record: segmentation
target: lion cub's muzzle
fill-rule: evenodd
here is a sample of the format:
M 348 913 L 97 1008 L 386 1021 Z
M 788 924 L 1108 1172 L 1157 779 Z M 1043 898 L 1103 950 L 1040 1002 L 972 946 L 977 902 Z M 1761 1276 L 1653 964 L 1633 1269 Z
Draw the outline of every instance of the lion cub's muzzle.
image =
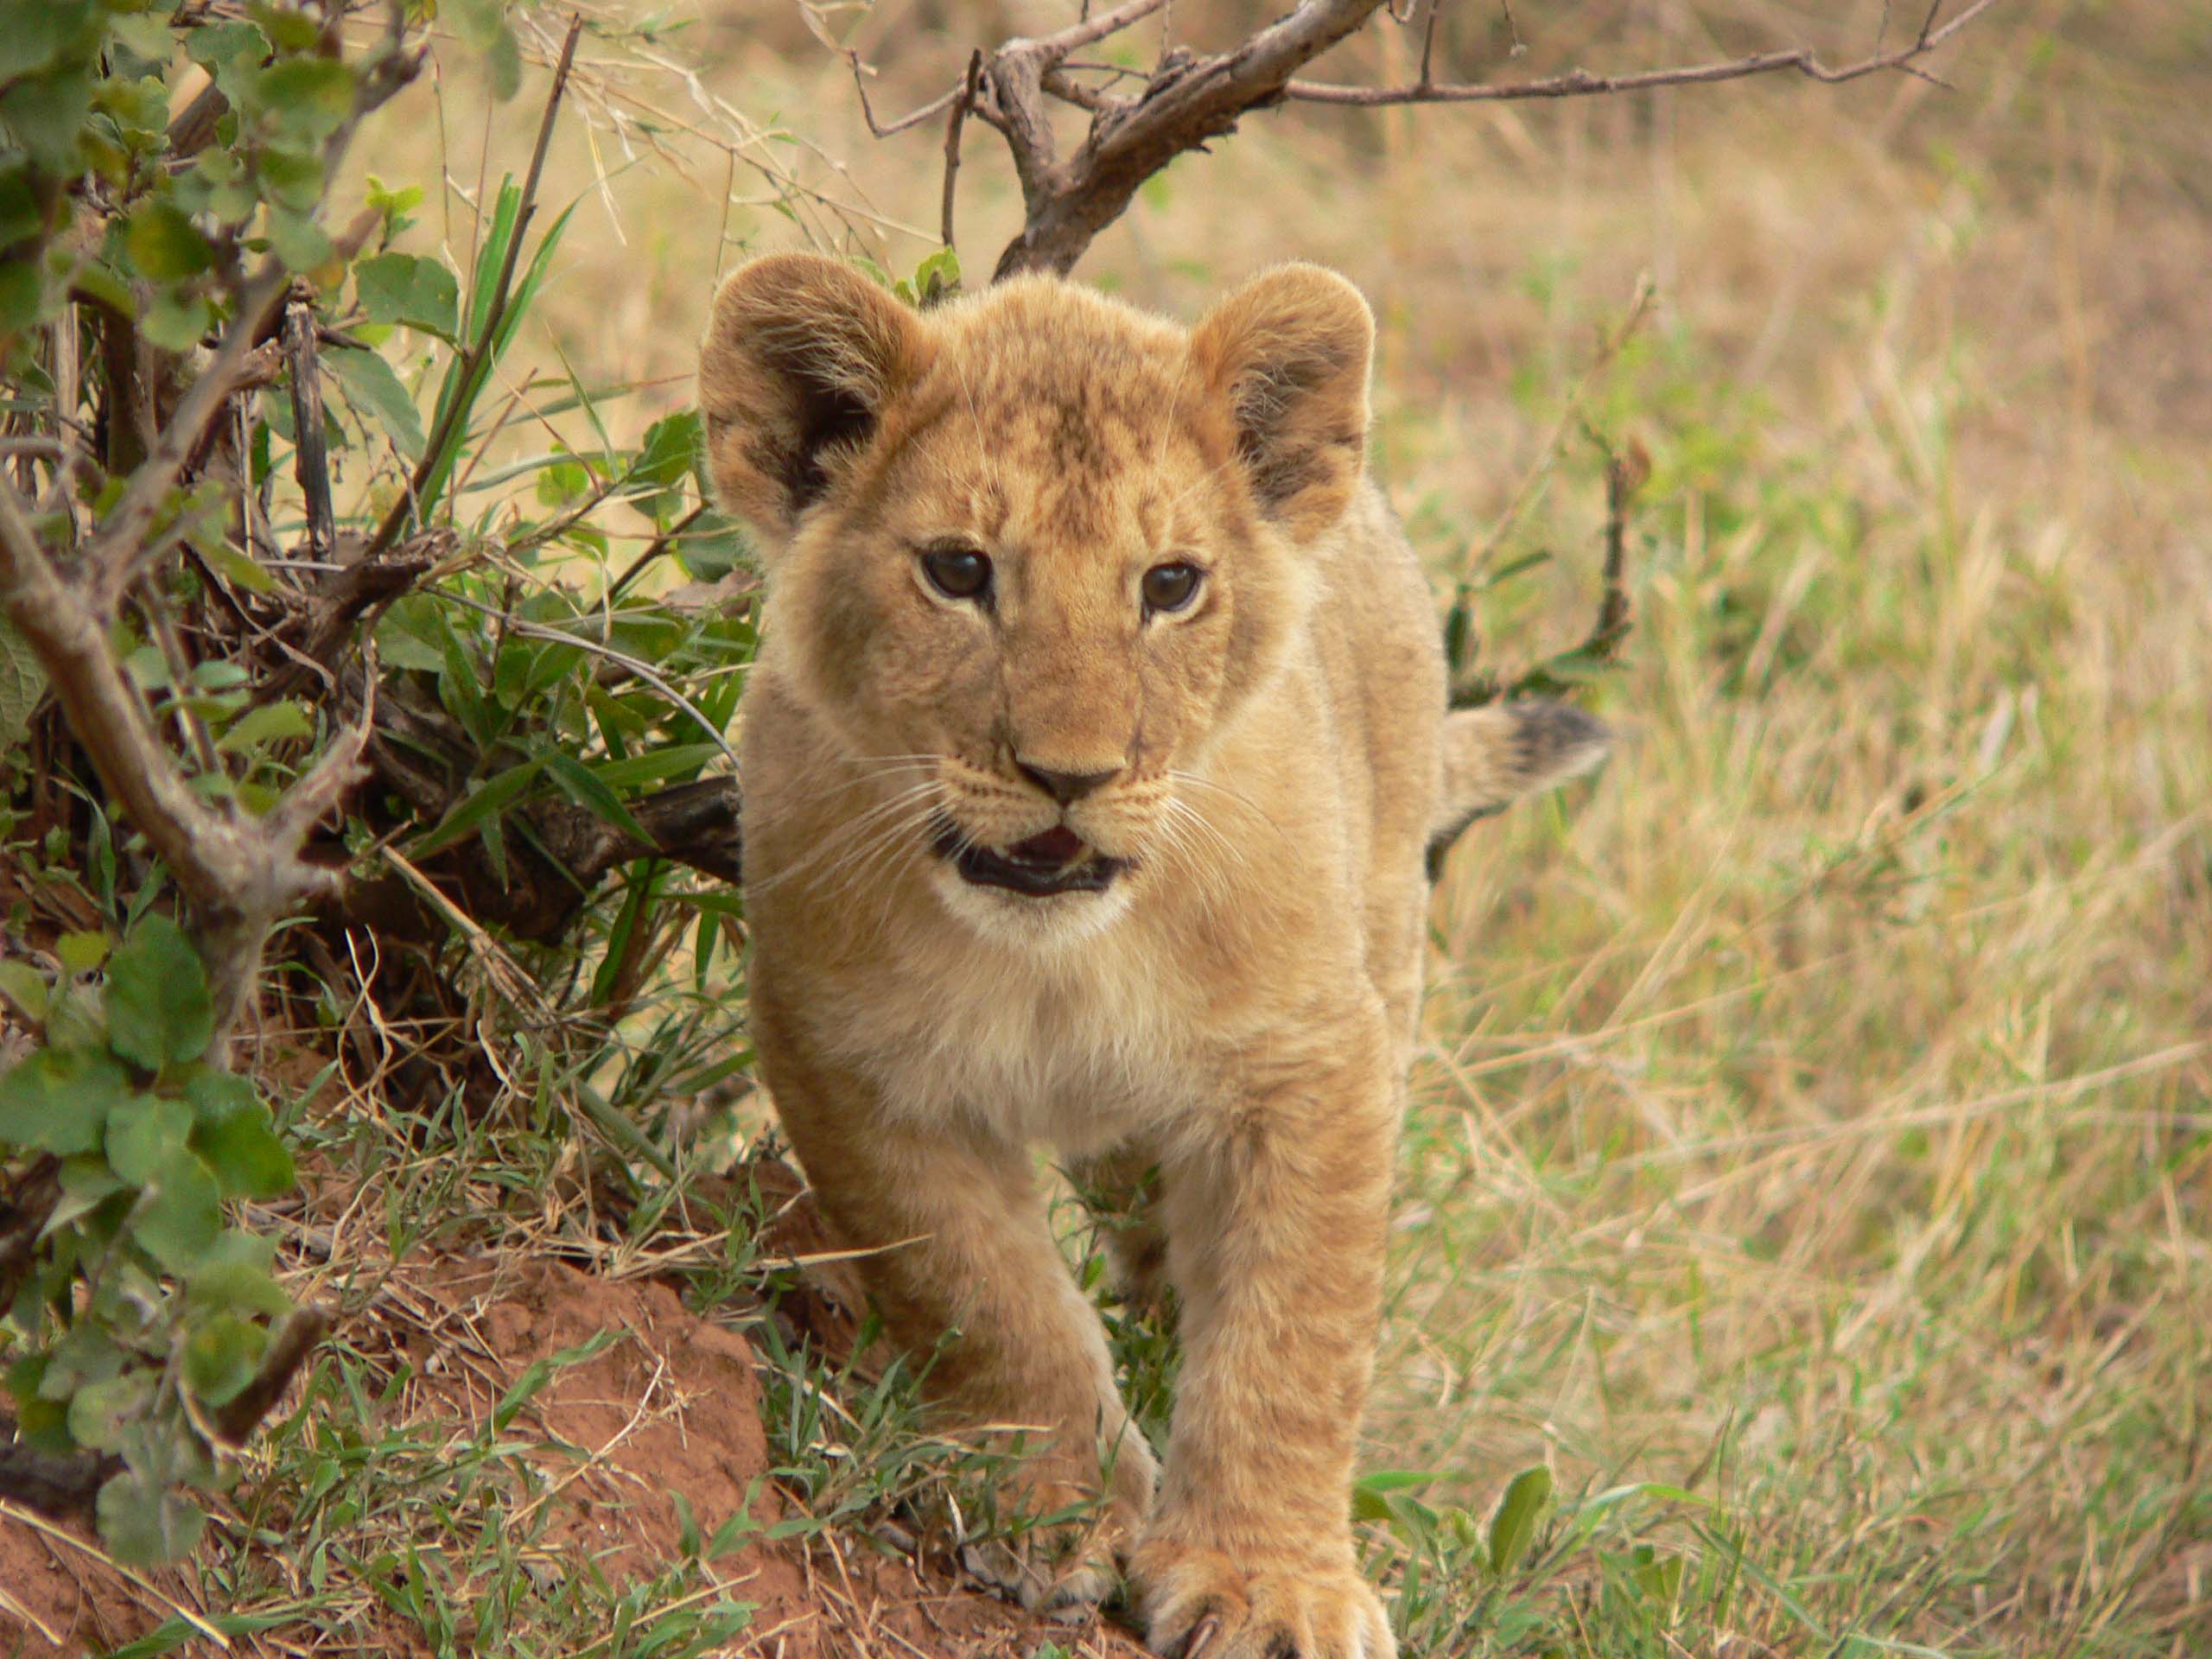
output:
M 963 880 L 973 885 L 995 887 L 1031 897 L 1105 890 L 1128 866 L 1126 861 L 1102 855 L 1071 829 L 1060 824 L 1002 849 L 976 845 L 948 819 L 940 819 L 931 840 L 931 851 L 947 861 Z

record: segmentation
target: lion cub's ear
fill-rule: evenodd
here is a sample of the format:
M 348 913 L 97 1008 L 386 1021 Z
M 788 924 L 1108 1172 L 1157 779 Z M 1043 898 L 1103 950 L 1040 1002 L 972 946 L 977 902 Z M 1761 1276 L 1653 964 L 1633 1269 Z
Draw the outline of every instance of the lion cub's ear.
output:
M 922 373 L 931 353 L 924 323 L 896 299 L 846 265 L 811 254 L 777 254 L 752 260 L 728 276 L 717 294 L 702 351 L 698 385 L 710 474 L 723 505 L 751 522 L 772 548 L 786 540 L 798 516 L 831 488 L 842 467 L 866 446 L 891 403 Z
M 1262 511 L 1294 535 L 1311 536 L 1327 529 L 1341 516 L 1361 478 L 1368 414 L 1367 389 L 1373 334 L 1372 315 L 1359 292 L 1344 278 L 1317 266 L 1291 264 L 1261 274 L 1229 295 L 1200 322 L 1192 337 L 1192 353 L 1214 394 L 1225 402 Z

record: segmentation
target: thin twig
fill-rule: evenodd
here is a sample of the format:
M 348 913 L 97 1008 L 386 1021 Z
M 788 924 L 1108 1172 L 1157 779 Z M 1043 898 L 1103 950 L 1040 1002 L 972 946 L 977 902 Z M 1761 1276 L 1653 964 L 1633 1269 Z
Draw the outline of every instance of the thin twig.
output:
M 966 116 L 974 105 L 983 66 L 983 54 L 980 48 L 972 51 L 962 93 L 954 103 L 948 118 L 944 148 L 944 167 L 940 218 L 941 241 L 947 249 L 955 246 L 955 207 L 957 180 L 961 163 L 961 141 Z
M 512 230 L 480 333 L 463 356 L 454 384 L 456 392 L 430 435 L 407 486 L 378 525 L 368 545 L 371 556 L 388 548 L 404 530 L 459 423 L 465 419 L 472 401 L 469 394 L 505 316 L 514 276 L 531 219 L 558 109 L 569 81 L 584 22 L 580 13 L 572 16 L 546 100 Z
M 324 414 L 316 349 L 317 340 L 311 303 L 297 298 L 287 305 L 283 340 L 290 374 L 295 434 L 295 474 L 304 499 L 309 556 L 319 560 L 328 556 L 335 538 Z
M 1630 631 L 1630 608 L 1625 588 L 1625 531 L 1633 498 L 1650 475 L 1650 459 L 1641 444 L 1631 438 L 1624 448 L 1618 448 L 1594 429 L 1585 429 L 1605 455 L 1606 516 L 1599 605 L 1592 630 L 1578 649 L 1598 661 L 1611 662 Z
M 194 381 L 144 462 L 135 470 L 119 500 L 86 545 L 86 558 L 97 573 L 95 590 L 103 612 L 109 611 L 144 567 L 148 533 L 188 462 L 244 378 L 246 361 L 289 279 L 273 254 L 242 291 L 234 316 L 213 359 Z
M 873 137 L 880 140 L 902 132 L 922 124 L 945 109 L 961 96 L 958 86 L 888 124 L 877 123 L 868 97 L 864 74 L 872 72 L 862 61 L 857 52 L 848 48 L 843 54 L 852 72 L 865 123 Z
M 1576 384 L 1557 420 L 1539 448 L 1537 461 L 1522 478 L 1513 495 L 1484 540 L 1473 547 L 1463 568 L 1462 583 L 1467 582 L 1491 561 L 1534 495 L 1537 486 L 1549 474 L 1568 436 L 1580 419 L 1583 405 L 1592 386 L 1646 321 L 1656 294 L 1655 286 L 1648 272 L 1640 276 L 1628 308 L 1620 322 L 1603 338 Z
M 1366 107 L 1419 104 L 1525 100 L 1618 93 L 1671 86 L 1718 83 L 1792 70 L 1820 83 L 1840 84 L 1892 69 L 1916 73 L 1911 62 L 1956 34 L 1997 0 L 1978 0 L 1940 29 L 1932 27 L 1936 10 L 1930 9 L 1929 23 L 1910 44 L 1837 67 L 1822 64 L 1813 48 L 1802 47 L 1756 54 L 1721 62 L 1602 76 L 1577 68 L 1560 75 L 1525 81 L 1484 84 L 1435 84 L 1427 79 L 1397 86 L 1366 87 L 1292 80 L 1282 89 L 1285 97 L 1300 101 Z
M 675 543 L 709 512 L 708 505 L 702 501 L 656 537 L 620 575 L 607 590 L 606 597 L 610 601 L 618 597 L 653 563 L 668 552 Z

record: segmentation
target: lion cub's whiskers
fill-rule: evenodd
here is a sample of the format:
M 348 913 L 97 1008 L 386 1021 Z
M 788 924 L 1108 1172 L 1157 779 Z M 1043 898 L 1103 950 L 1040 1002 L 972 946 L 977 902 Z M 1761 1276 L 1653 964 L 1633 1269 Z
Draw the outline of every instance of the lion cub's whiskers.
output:
M 938 803 L 932 798 L 904 817 L 880 826 L 865 846 L 855 849 L 822 874 L 826 897 L 840 898 L 859 887 L 862 879 L 887 866 L 899 851 L 912 848 L 912 833 L 923 828 L 938 811 Z
M 884 822 L 921 802 L 920 808 L 911 814 L 912 825 L 918 826 L 937 810 L 940 786 L 933 776 L 906 787 L 839 827 L 811 851 L 785 869 L 751 887 L 753 893 L 762 893 L 814 869 L 825 857 L 840 854 L 840 861 L 824 877 L 842 868 L 852 851 L 851 843 L 857 839 L 864 841 L 864 850 L 873 850 L 876 830 Z M 907 818 L 899 816 L 883 834 L 894 839 L 898 830 L 907 826 Z
M 1245 793 L 1193 772 L 1171 768 L 1165 775 L 1173 785 L 1211 791 L 1226 798 L 1255 817 L 1284 842 L 1286 848 L 1295 849 L 1296 842 L 1274 818 Z

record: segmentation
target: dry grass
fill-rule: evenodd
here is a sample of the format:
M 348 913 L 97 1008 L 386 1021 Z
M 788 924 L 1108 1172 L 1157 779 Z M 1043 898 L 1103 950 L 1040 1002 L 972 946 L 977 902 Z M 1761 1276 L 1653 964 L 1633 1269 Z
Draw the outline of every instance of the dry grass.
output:
M 1592 393 L 1592 422 L 1655 457 L 1635 526 L 1637 626 L 1621 669 L 1589 694 L 1632 740 L 1598 783 L 1486 829 L 1457 855 L 1436 904 L 1435 992 L 1404 1171 L 1398 1284 L 1370 1461 L 1433 1474 L 1425 1498 L 1482 1511 L 1515 1469 L 1549 1462 L 1565 1500 L 1542 1544 L 1512 1575 L 1401 1579 L 1402 1619 L 1417 1652 L 2187 1655 L 2212 1649 L 2212 1460 L 2202 1432 L 2212 1351 L 2212 335 L 2202 325 L 2212 243 L 2212 58 L 2204 22 L 2133 3 L 2005 6 L 1948 55 L 1949 92 L 1905 78 L 1835 91 L 1783 84 L 1601 103 L 1257 118 L 1212 157 L 1185 159 L 1091 254 L 1089 277 L 1186 315 L 1249 269 L 1292 255 L 1335 264 L 1371 294 L 1382 321 L 1378 463 L 1440 579 L 1456 572 L 1533 470 L 1545 478 L 1496 559 L 1554 557 L 1484 593 L 1485 652 L 1508 667 L 1565 645 L 1586 626 L 1601 493 L 1592 448 L 1538 452 L 1601 327 L 1649 270 L 1662 294 L 1657 321 Z M 842 234 L 903 270 L 928 245 L 801 203 L 801 223 L 722 200 L 757 158 L 887 221 L 934 219 L 935 137 L 871 143 L 841 66 L 765 0 L 746 0 L 670 48 L 708 60 L 697 89 L 821 146 L 677 144 L 690 179 L 607 126 L 563 137 L 560 176 L 593 191 L 532 329 L 593 381 L 639 386 L 627 422 L 681 404 L 714 270 L 741 251 Z M 1516 9 L 1535 69 L 1688 60 L 1802 26 L 1835 43 L 1872 38 L 1876 0 L 1823 14 L 1744 4 Z M 976 35 L 888 5 L 856 25 L 890 108 L 937 90 Z M 981 266 L 1015 222 L 1010 181 L 978 130 L 962 181 L 963 246 Z M 388 178 L 426 173 L 438 151 L 429 92 L 363 149 Z M 474 194 L 480 123 L 468 86 L 440 91 L 454 175 Z M 703 123 L 709 110 L 673 76 L 603 72 L 645 101 Z M 528 123 L 504 113 L 489 136 L 491 175 L 521 159 Z M 459 194 L 429 217 L 465 258 L 469 215 Z M 1387 38 L 1342 75 L 1403 70 L 1408 45 Z M 1511 73 L 1486 34 L 1461 67 Z M 1377 1554 L 1421 1555 L 1402 1526 Z

